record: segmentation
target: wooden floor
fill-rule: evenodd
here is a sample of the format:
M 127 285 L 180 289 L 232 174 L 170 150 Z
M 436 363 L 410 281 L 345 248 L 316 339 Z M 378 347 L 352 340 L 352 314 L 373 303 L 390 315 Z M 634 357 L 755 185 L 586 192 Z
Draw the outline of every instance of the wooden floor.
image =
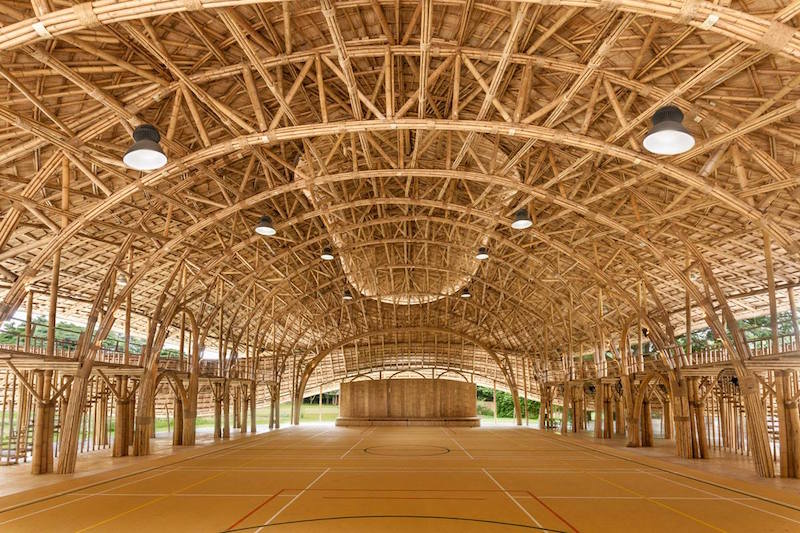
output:
M 770 489 L 736 480 L 723 480 L 621 451 L 524 428 L 342 428 L 311 426 L 297 427 L 197 449 L 168 458 L 140 462 L 137 470 L 117 470 L 100 477 L 78 478 L 22 494 L 0 498 L 0 532 L 72 531 L 151 532 L 159 531 L 370 532 L 488 532 L 537 530 L 560 531 L 668 531 L 672 533 L 701 531 L 800 532 L 800 494 Z

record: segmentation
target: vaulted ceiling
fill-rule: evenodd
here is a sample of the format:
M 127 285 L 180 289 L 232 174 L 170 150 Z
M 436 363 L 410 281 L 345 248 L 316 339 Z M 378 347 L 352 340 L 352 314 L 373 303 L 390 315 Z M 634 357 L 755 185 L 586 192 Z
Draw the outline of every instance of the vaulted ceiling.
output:
M 444 334 L 499 353 L 545 358 L 596 340 L 600 327 L 612 337 L 641 310 L 664 322 L 666 310 L 678 331 L 683 327 L 687 283 L 699 284 L 698 264 L 707 262 L 739 317 L 768 311 L 765 245 L 771 250 L 777 287 L 797 283 L 800 219 L 797 166 L 800 37 L 795 31 L 797 1 L 637 2 L 628 0 L 519 2 L 369 0 L 276 2 L 186 0 L 82 3 L 4 1 L 0 7 L 0 269 L 3 318 L 13 314 L 33 288 L 37 310 L 46 311 L 54 255 L 60 250 L 59 296 L 62 316 L 84 317 L 110 267 L 131 295 L 135 329 L 143 333 L 161 295 L 182 299 L 208 331 L 208 345 L 227 337 L 275 354 L 317 354 L 351 339 L 379 337 L 383 351 L 404 327 L 423 345 Z M 687 154 L 658 157 L 641 148 L 654 111 L 667 104 L 679 106 L 697 143 Z M 160 170 L 141 174 L 121 164 L 134 127 L 147 123 L 158 128 L 169 163 Z M 263 238 L 252 230 L 265 213 L 274 220 L 278 235 Z M 517 231 L 509 225 L 518 209 L 528 208 L 534 227 Z M 479 246 L 489 248 L 489 260 L 475 259 Z M 332 248 L 333 262 L 319 258 L 324 247 Z M 786 307 L 785 292 L 778 292 L 777 306 Z

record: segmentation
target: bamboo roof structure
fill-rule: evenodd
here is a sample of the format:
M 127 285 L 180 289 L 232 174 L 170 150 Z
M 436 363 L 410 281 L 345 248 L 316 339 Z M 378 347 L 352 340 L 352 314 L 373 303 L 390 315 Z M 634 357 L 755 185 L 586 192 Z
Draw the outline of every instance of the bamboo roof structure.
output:
M 60 315 L 86 317 L 99 304 L 102 319 L 121 315 L 129 297 L 133 328 L 144 336 L 155 322 L 180 326 L 179 309 L 191 310 L 211 347 L 269 354 L 276 372 L 305 365 L 339 350 L 342 360 L 376 369 L 417 347 L 438 357 L 437 366 L 489 375 L 523 357 L 535 373 L 566 353 L 576 354 L 603 339 L 637 336 L 635 321 L 681 331 L 727 305 L 738 319 L 789 308 L 788 292 L 800 280 L 800 164 L 795 147 L 800 143 L 800 33 L 795 29 L 800 3 L 791 1 L 599 0 L 498 1 L 368 0 L 275 1 L 159 0 L 73 2 L 19 0 L 0 4 L 0 319 L 15 315 L 31 290 L 37 312 L 47 313 L 48 295 L 57 290 Z M 655 111 L 669 103 L 681 109 L 697 145 L 679 156 L 655 156 L 641 147 Z M 121 163 L 135 126 L 155 125 L 170 162 L 157 171 L 138 173 Z M 263 214 L 273 218 L 278 235 L 263 238 L 252 230 Z M 509 227 L 517 210 L 527 208 L 534 225 L 523 231 Z M 475 259 L 479 247 L 488 248 L 489 260 Z M 174 303 L 171 313 L 161 313 L 163 300 Z M 51 283 L 56 255 L 61 274 Z M 335 260 L 320 259 L 327 246 Z

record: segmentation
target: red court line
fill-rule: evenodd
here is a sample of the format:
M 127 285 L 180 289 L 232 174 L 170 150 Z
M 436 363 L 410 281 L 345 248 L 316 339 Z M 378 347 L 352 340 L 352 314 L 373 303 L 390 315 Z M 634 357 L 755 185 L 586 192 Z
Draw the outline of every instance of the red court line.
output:
M 574 531 L 576 533 L 580 532 L 569 522 L 550 507 L 546 504 L 529 490 L 527 490 L 528 494 L 549 511 L 561 521 Z
M 280 489 L 279 491 L 269 497 L 256 507 L 243 516 L 237 521 L 227 528 L 225 530 L 229 530 L 233 529 L 264 506 L 275 498 L 282 493 L 284 489 Z

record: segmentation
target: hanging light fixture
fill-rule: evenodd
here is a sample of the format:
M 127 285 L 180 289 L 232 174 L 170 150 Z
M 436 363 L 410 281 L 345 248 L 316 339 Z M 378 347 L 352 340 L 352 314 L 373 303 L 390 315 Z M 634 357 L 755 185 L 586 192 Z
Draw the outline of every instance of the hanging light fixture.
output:
M 143 171 L 150 171 L 163 167 L 167 162 L 167 158 L 159 144 L 160 136 L 157 130 L 154 126 L 148 124 L 144 124 L 136 127 L 133 133 L 134 144 L 126 151 L 123 157 L 123 163 L 127 166 L 136 170 Z
M 461 298 L 467 299 L 471 297 L 471 294 L 468 288 L 466 287 L 464 287 L 461 293 Z
M 682 124 L 684 116 L 680 109 L 674 106 L 665 106 L 656 111 L 652 120 L 653 126 L 644 139 L 643 145 L 649 152 L 660 155 L 675 155 L 683 153 L 691 149 L 695 143 L 695 139 Z
M 258 223 L 255 228 L 255 232 L 260 235 L 265 236 L 272 236 L 276 234 L 276 231 L 273 224 L 271 217 L 267 215 L 263 215 L 260 219 Z
M 518 230 L 530 228 L 533 224 L 527 209 L 523 208 L 518 210 L 515 214 L 514 221 L 512 222 L 511 227 Z
M 348 301 L 353 300 L 353 296 L 350 290 L 346 288 L 343 294 L 343 300 Z
M 321 256 L 320 256 L 322 260 L 329 261 L 333 261 L 334 257 L 332 250 L 330 247 L 325 247 L 322 252 Z
M 480 261 L 487 260 L 489 257 L 488 248 L 486 247 L 480 247 L 475 257 L 478 260 L 482 260 Z
M 117 276 L 116 279 L 116 285 L 121 288 L 125 286 L 128 283 L 127 276 L 125 273 L 120 272 Z

